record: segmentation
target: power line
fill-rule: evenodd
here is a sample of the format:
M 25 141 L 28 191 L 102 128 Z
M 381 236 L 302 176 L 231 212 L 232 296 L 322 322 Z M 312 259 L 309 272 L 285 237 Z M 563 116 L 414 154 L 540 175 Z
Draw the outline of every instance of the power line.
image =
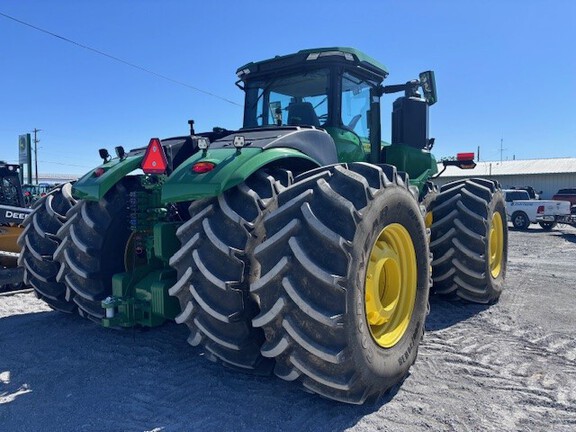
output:
M 243 106 L 231 100 L 188 84 L 178 80 L 176 80 L 164 75 L 114 56 L 107 53 L 83 44 L 36 26 L 13 17 L 2 12 L 0 12 L 0 16 L 4 17 L 20 24 L 49 35 L 79 47 L 93 52 L 133 68 L 150 74 L 165 80 L 185 87 L 193 90 L 216 98 L 231 104 L 238 106 Z

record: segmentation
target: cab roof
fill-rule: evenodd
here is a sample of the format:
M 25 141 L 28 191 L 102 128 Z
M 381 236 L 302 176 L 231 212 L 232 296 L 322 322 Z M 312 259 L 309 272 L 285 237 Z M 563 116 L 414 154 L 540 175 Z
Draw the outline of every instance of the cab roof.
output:
M 327 47 L 301 50 L 296 53 L 280 56 L 257 62 L 250 62 L 237 69 L 237 74 L 240 79 L 244 80 L 248 75 L 257 76 L 264 75 L 273 71 L 284 70 L 301 67 L 314 60 L 314 64 L 310 63 L 310 65 L 319 65 L 324 63 L 335 64 L 339 63 L 346 67 L 350 66 L 362 69 L 369 72 L 382 80 L 388 75 L 388 70 L 384 65 L 360 51 L 353 48 L 341 47 Z

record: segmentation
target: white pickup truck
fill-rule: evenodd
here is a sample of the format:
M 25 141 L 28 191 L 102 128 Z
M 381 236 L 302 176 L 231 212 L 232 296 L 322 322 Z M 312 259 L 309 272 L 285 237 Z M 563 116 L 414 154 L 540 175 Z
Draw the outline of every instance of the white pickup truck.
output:
M 545 230 L 550 230 L 558 223 L 570 223 L 571 219 L 570 210 L 570 202 L 566 201 L 544 200 L 531 200 L 527 191 L 521 190 L 504 190 L 507 217 L 516 229 L 526 230 L 531 223 L 537 223 Z

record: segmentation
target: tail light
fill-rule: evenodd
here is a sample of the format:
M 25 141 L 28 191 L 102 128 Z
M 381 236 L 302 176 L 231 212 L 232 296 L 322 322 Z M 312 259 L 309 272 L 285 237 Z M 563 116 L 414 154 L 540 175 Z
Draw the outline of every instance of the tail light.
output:
M 103 175 L 105 173 L 105 169 L 101 167 L 94 169 L 94 175 L 95 177 L 99 177 Z
M 449 166 L 455 166 L 461 169 L 472 169 L 476 167 L 476 163 L 474 161 L 474 152 L 467 152 L 465 153 L 458 153 L 455 160 L 453 159 L 446 159 L 442 160 L 443 166 L 444 164 L 444 169 L 439 175 Z
M 462 169 L 472 169 L 476 167 L 476 163 L 474 162 L 474 158 L 475 154 L 472 152 L 468 152 L 466 153 L 459 153 L 457 154 L 457 158 L 458 166 Z
M 469 152 L 465 153 L 458 153 L 457 156 L 457 160 L 460 161 L 473 161 L 475 154 L 472 152 Z
M 206 173 L 213 170 L 215 168 L 215 164 L 213 162 L 203 161 L 202 162 L 198 162 L 193 165 L 191 170 L 195 173 L 199 174 Z
M 545 210 L 545 209 L 544 205 L 539 205 L 541 206 L 538 206 L 537 210 L 537 214 L 543 214 Z

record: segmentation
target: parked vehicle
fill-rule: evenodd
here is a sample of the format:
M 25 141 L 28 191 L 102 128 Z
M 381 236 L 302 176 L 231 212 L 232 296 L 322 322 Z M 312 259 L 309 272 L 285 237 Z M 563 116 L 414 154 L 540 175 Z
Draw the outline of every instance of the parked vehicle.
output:
M 17 243 L 17 239 L 23 231 L 22 223 L 31 210 L 25 207 L 24 198 L 20 182 L 19 173 L 20 166 L 15 164 L 9 164 L 0 160 L 0 291 L 9 291 L 21 288 L 23 279 L 23 268 L 17 268 L 17 260 L 20 251 L 20 247 Z
M 565 188 L 563 189 L 559 189 L 557 193 L 553 195 L 552 199 L 555 200 L 569 201 L 573 207 L 574 206 L 576 205 L 576 188 Z
M 530 199 L 535 200 L 539 200 L 542 193 L 542 191 L 536 192 L 536 190 L 531 186 L 521 186 L 519 187 L 512 187 L 509 189 L 519 190 L 523 190 L 527 192 L 528 192 Z
M 105 148 L 100 151 L 103 163 L 71 185 L 59 187 L 37 202 L 19 241 L 23 248 L 20 262 L 37 294 L 56 310 L 80 314 L 107 327 L 158 326 L 170 318 L 190 329 L 189 343 L 202 348 L 208 358 L 231 368 L 258 374 L 273 374 L 325 397 L 353 404 L 376 398 L 403 381 L 415 360 L 424 331 L 431 285 L 437 294 L 488 304 L 497 301 L 503 289 L 507 263 L 508 234 L 503 196 L 498 182 L 479 178 L 456 181 L 437 188 L 432 181 L 438 171 L 428 132 L 428 107 L 437 102 L 433 71 L 422 72 L 418 79 L 395 85 L 382 85 L 388 73 L 384 65 L 351 48 L 318 48 L 247 64 L 237 69 L 237 86 L 245 92 L 244 128 L 234 131 L 217 128 L 197 134 L 191 121 L 190 135 L 162 140 L 152 137 L 147 147 L 127 152 L 119 145 L 114 159 Z M 404 94 L 393 102 L 391 145 L 383 145 L 381 138 L 381 98 L 397 92 Z M 473 153 L 462 153 L 444 165 L 474 168 Z
M 557 223 L 570 223 L 570 203 L 566 201 L 542 200 L 531 200 L 528 192 L 524 190 L 512 189 L 504 190 L 507 217 L 516 229 L 526 230 L 531 223 L 537 223 L 545 230 L 550 230 L 555 227 Z
M 39 199 L 47 195 L 50 190 L 56 186 L 54 184 L 46 183 L 39 183 L 37 184 L 23 184 L 22 189 L 24 196 L 24 201 L 26 206 L 30 207 Z

